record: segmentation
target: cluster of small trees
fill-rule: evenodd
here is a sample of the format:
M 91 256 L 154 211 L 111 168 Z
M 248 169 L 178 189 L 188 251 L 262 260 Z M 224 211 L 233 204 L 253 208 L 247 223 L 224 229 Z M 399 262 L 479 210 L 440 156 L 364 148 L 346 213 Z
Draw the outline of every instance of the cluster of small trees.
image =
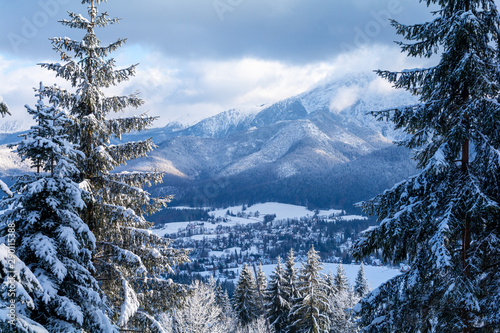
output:
M 293 251 L 291 249 L 283 266 L 280 256 L 274 270 L 268 281 L 260 265 L 255 275 L 247 264 L 243 266 L 233 297 L 235 315 L 242 327 L 265 323 L 267 331 L 284 332 L 357 332 L 358 328 L 351 310 L 356 303 L 369 292 L 367 282 L 362 265 L 359 271 L 354 288 L 350 286 L 342 265 L 338 265 L 336 276 L 331 273 L 324 275 L 317 251 L 311 248 L 307 255 L 307 259 L 297 271 Z
M 292 248 L 284 265 L 279 256 L 273 274 L 267 279 L 261 264 L 257 269 L 245 264 L 241 272 L 231 301 L 226 293 L 212 278 L 206 284 L 195 280 L 190 287 L 190 295 L 186 297 L 181 307 L 170 310 L 162 314 L 160 321 L 165 331 L 175 333 L 231 333 L 330 332 L 347 333 L 358 332 L 357 319 L 352 310 L 360 299 L 368 294 L 369 289 L 362 264 L 359 270 L 354 287 L 350 286 L 341 264 L 334 276 L 331 272 L 327 275 L 321 273 L 322 268 L 317 251 L 311 248 L 305 261 L 298 270 Z

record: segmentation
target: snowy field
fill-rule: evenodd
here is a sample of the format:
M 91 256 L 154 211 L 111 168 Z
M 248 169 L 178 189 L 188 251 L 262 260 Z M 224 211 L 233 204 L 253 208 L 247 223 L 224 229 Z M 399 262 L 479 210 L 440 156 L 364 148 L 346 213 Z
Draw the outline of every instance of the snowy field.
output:
M 297 219 L 314 216 L 315 212 L 309 210 L 305 207 L 301 206 L 271 202 L 249 205 L 246 210 L 242 212 L 242 206 L 236 206 L 218 209 L 208 213 L 214 218 L 225 218 L 228 222 L 219 222 L 213 223 L 205 221 L 203 227 L 208 229 L 205 235 L 192 235 L 191 239 L 200 240 L 204 238 L 215 238 L 222 235 L 210 234 L 216 230 L 218 225 L 230 226 L 260 222 L 262 222 L 265 215 L 269 215 L 276 214 L 276 220 L 290 219 Z M 399 270 L 386 267 L 372 266 L 365 266 L 364 268 L 366 277 L 369 283 L 371 289 L 377 288 L 382 283 L 400 274 Z M 334 221 L 330 217 L 334 216 L 337 219 L 349 221 L 362 219 L 366 219 L 366 216 L 354 215 L 344 215 L 342 210 L 330 209 L 332 210 L 320 210 L 318 214 L 321 218 L 325 218 Z M 163 228 L 152 230 L 157 234 L 161 236 L 174 233 L 186 228 L 189 224 L 198 222 L 174 222 L 166 224 Z M 346 275 L 349 279 L 351 285 L 353 285 L 360 265 L 343 265 Z M 221 256 L 236 252 L 241 252 L 241 247 L 227 248 L 223 251 L 210 251 L 209 256 L 221 257 Z M 323 273 L 327 274 L 330 270 L 334 275 L 337 271 L 338 264 L 328 263 L 323 263 Z M 264 271 L 269 279 L 274 269 L 274 265 L 263 265 Z M 235 215 L 241 212 L 249 216 L 248 218 L 231 216 L 225 215 L 228 211 Z M 258 253 L 257 247 L 253 246 L 248 251 L 244 251 L 243 254 L 247 254 Z M 241 264 L 238 268 L 229 269 L 238 275 L 242 268 Z M 189 207 L 172 207 L 170 208 L 189 209 Z M 201 273 L 208 276 L 211 272 Z M 259 212 L 258 217 L 255 217 L 255 212 Z M 299 268 L 301 264 L 299 262 L 296 267 Z
M 301 206 L 272 202 L 265 202 L 246 207 L 245 213 L 252 215 L 257 211 L 261 214 L 260 220 L 264 220 L 262 215 L 272 214 L 276 214 L 276 220 L 289 219 L 298 219 L 302 217 L 313 216 L 314 212 L 309 210 L 305 207 Z M 235 214 L 242 211 L 242 206 L 234 206 L 224 209 L 216 210 L 210 213 L 217 217 L 224 217 L 227 211 L 227 210 L 231 211 Z M 333 215 L 338 216 L 342 214 L 342 210 L 330 209 L 332 210 L 320 210 L 318 216 L 328 216 Z
M 215 230 L 218 225 L 230 226 L 253 223 L 262 222 L 265 215 L 269 215 L 276 214 L 276 220 L 291 219 L 299 219 L 303 217 L 312 217 L 315 213 L 302 206 L 272 202 L 261 203 L 248 206 L 246 210 L 242 212 L 242 206 L 234 206 L 215 210 L 208 213 L 215 218 L 225 218 L 228 222 L 217 222 L 215 223 L 205 222 L 204 227 L 208 229 L 208 232 Z M 153 231 L 160 236 L 175 233 L 181 229 L 185 229 L 191 222 L 172 222 L 164 225 L 161 229 L 154 229 Z M 342 210 L 329 209 L 331 210 L 320 210 L 318 216 L 326 218 L 331 216 L 348 221 L 359 219 L 366 219 L 366 216 L 354 215 L 346 215 L 342 216 L 343 212 Z M 247 218 L 230 216 L 226 215 L 227 211 L 235 215 L 239 213 L 243 213 L 251 216 Z M 189 207 L 169 207 L 172 209 L 189 209 Z M 254 216 L 256 212 L 259 212 L 259 217 Z M 198 235 L 197 239 L 202 239 L 202 235 Z

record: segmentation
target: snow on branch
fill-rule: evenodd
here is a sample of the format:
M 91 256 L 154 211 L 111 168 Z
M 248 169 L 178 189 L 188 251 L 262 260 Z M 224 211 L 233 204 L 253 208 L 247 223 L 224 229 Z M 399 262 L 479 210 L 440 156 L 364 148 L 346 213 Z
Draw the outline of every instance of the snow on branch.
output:
M 131 317 L 135 315 L 140 305 L 138 300 L 137 295 L 134 290 L 130 285 L 128 281 L 124 278 L 122 278 L 122 286 L 124 298 L 124 302 L 121 306 L 121 311 L 119 319 L 117 325 L 121 327 L 126 326 Z
M 13 194 L 7 185 L 1 180 L 0 181 L 0 189 L 10 197 L 13 197 Z

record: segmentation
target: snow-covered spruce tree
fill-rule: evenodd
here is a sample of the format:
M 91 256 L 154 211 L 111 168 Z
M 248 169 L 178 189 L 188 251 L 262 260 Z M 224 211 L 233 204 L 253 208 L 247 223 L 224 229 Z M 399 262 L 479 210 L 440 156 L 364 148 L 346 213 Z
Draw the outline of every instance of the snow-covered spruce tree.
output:
M 263 270 L 262 263 L 259 263 L 259 264 L 256 275 L 257 299 L 257 307 L 258 305 L 260 315 L 264 315 L 266 311 L 265 305 L 265 301 L 267 290 L 267 277 L 264 272 Z
M 217 304 L 221 309 L 220 320 L 224 323 L 229 327 L 234 327 L 237 321 L 231 301 L 228 295 L 227 290 L 224 290 L 219 282 L 217 282 L 217 286 L 215 289 L 215 299 Z
M 335 292 L 335 278 L 331 270 L 330 269 L 328 273 L 325 277 L 325 282 L 328 288 L 327 289 L 327 295 L 328 297 L 332 296 Z
M 101 293 L 98 283 L 91 273 L 94 269 L 91 260 L 91 252 L 95 246 L 95 237 L 80 217 L 78 211 L 84 208 L 84 202 L 82 198 L 85 194 L 73 180 L 78 171 L 75 158 L 82 155 L 68 140 L 64 130 L 71 124 L 66 114 L 59 109 L 57 97 L 51 96 L 51 106 L 45 106 L 42 96 L 47 94 L 41 83 L 37 91 L 38 101 L 35 109 L 26 106 L 28 111 L 37 122 L 19 143 L 14 144 L 17 153 L 23 161 L 29 161 L 36 170 L 34 174 L 19 176 L 12 187 L 13 196 L 1 201 L 0 205 L 5 211 L 0 217 L 0 237 L 5 241 L 15 232 L 15 251 L 19 261 L 14 270 L 16 277 L 16 309 L 19 316 L 15 321 L 17 327 L 10 327 L 5 331 L 34 332 L 79 332 L 83 330 L 87 332 L 117 332 L 106 313 L 107 309 L 101 297 Z M 2 280 L 2 288 L 6 287 L 3 265 Z M 5 294 L 3 289 L 1 298 L 5 301 Z
M 47 332 L 43 326 L 30 318 L 31 311 L 35 309 L 34 296 L 34 292 L 43 290 L 37 279 L 28 267 L 14 254 L 15 250 L 12 244 L 15 244 L 15 237 L 12 238 L 8 237 L 3 237 L 0 241 L 0 332 Z M 14 230 L 16 224 L 12 223 L 10 227 Z M 23 304 L 22 308 L 18 305 Z
M 364 266 L 362 262 L 359 268 L 355 282 L 354 289 L 355 294 L 358 298 L 362 298 L 366 296 L 369 292 L 369 285 L 364 273 Z
M 256 282 L 249 266 L 245 264 L 240 274 L 233 296 L 233 300 L 236 314 L 242 326 L 244 326 L 248 324 L 259 317 L 258 298 L 256 287 Z
M 330 317 L 331 323 L 330 332 L 335 333 L 353 333 L 358 331 L 357 326 L 351 312 L 352 307 L 356 304 L 358 300 L 349 284 L 349 281 L 345 273 L 343 266 L 340 263 L 337 268 L 337 272 L 333 278 L 333 294 L 329 297 L 330 311 Z
M 104 47 L 95 34 L 95 28 L 103 28 L 119 21 L 109 17 L 107 13 L 99 13 L 97 8 L 104 0 L 82 0 L 88 7 L 88 19 L 81 14 L 69 13 L 71 19 L 60 21 L 65 26 L 86 32 L 81 42 L 67 38 L 52 38 L 52 45 L 64 63 L 46 63 L 41 66 L 55 72 L 57 76 L 68 80 L 75 92 L 54 88 L 51 92 L 59 97 L 61 104 L 70 111 L 74 124 L 70 129 L 70 138 L 85 155 L 77 161 L 80 172 L 79 182 L 91 194 L 82 213 L 82 218 L 96 237 L 96 247 L 93 253 L 93 262 L 96 268 L 96 277 L 114 310 L 112 314 L 113 321 L 122 329 L 153 329 L 159 325 L 154 318 L 155 314 L 163 312 L 174 304 L 184 288 L 160 277 L 171 269 L 172 263 L 188 261 L 186 250 L 169 249 L 169 241 L 147 230 L 152 224 L 146 221 L 144 215 L 152 213 L 165 206 L 170 198 L 151 198 L 143 186 L 161 182 L 162 174 L 157 172 L 145 173 L 112 173 L 114 169 L 130 160 L 143 156 L 154 148 L 153 140 L 115 144 L 109 144 L 112 138 L 120 139 L 123 133 L 147 129 L 155 121 L 153 117 L 141 116 L 122 118 L 110 118 L 111 113 L 121 111 L 128 107 L 138 107 L 144 103 L 136 94 L 125 96 L 105 96 L 103 89 L 116 85 L 134 75 L 136 65 L 123 69 L 115 69 L 115 60 L 108 55 L 126 42 L 122 38 Z
M 289 332 L 294 333 L 296 329 L 291 325 L 295 320 L 290 312 L 291 308 L 300 300 L 300 296 L 297 287 L 297 272 L 295 266 L 295 258 L 293 248 L 290 248 L 285 264 L 284 281 L 284 289 L 285 293 L 284 297 L 288 304 L 288 311 L 283 314 L 288 318 L 287 329 Z
M 435 331 L 444 332 L 497 331 L 500 326 L 500 206 L 500 162 L 499 45 L 500 18 L 494 0 L 426 0 L 427 5 L 435 4 L 439 7 L 433 20 L 422 24 L 406 25 L 393 21 L 396 31 L 410 42 L 401 44 L 402 50 L 412 56 L 429 57 L 439 52 L 439 63 L 433 67 L 396 72 L 378 71 L 379 75 L 385 78 L 397 88 L 404 88 L 420 97 L 419 104 L 376 113 L 379 118 L 388 119 L 408 135 L 400 144 L 414 150 L 420 173 L 396 185 L 391 189 L 362 204 L 365 212 L 378 216 L 380 226 L 364 234 L 354 246 L 354 255 L 358 260 L 380 248 L 387 260 L 408 260 L 410 270 L 387 282 L 362 301 L 362 308 L 364 331 L 401 331 L 410 332 Z
M 290 328 L 293 328 L 295 332 L 304 333 L 316 333 L 329 332 L 330 324 L 330 320 L 328 315 L 330 311 L 328 298 L 327 297 L 328 287 L 325 282 L 324 278 L 321 274 L 322 267 L 320 262 L 320 258 L 313 246 L 307 253 L 307 261 L 303 263 L 299 272 L 298 283 L 299 300 L 296 302 L 291 310 L 290 314 L 295 321 L 290 324 Z
M 172 331 L 178 333 L 228 333 L 233 327 L 229 326 L 227 321 L 223 321 L 222 308 L 216 301 L 216 293 L 215 295 L 216 283 L 212 278 L 208 283 L 203 283 L 197 280 L 192 283 L 190 295 L 186 297 L 186 299 L 181 308 L 172 310 L 173 314 Z
M 278 333 L 286 332 L 286 330 L 288 323 L 288 314 L 290 309 L 285 289 L 285 284 L 284 269 L 281 262 L 281 257 L 278 256 L 277 260 L 277 264 L 270 278 L 269 284 L 267 289 L 265 310 L 267 310 L 267 318 L 270 324 L 274 329 Z
M 346 275 L 343 267 L 340 263 L 337 267 L 337 272 L 334 277 L 334 289 L 336 293 L 338 293 L 346 291 L 350 288 L 349 284 L 349 280 Z

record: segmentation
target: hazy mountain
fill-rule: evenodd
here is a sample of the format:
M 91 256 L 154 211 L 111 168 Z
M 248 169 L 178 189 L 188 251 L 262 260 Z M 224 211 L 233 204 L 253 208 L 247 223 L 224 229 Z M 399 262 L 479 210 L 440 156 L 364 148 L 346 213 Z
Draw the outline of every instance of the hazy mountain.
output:
M 123 140 L 137 140 L 152 137 L 158 146 L 148 157 L 133 161 L 117 171 L 149 171 L 155 169 L 166 173 L 165 183 L 152 189 L 155 194 L 175 194 L 177 203 L 196 205 L 219 205 L 272 200 L 314 206 L 340 206 L 349 209 L 355 201 L 367 199 L 404 178 L 415 171 L 408 151 L 391 143 L 402 135 L 391 129 L 390 123 L 378 122 L 370 115 L 365 115 L 369 111 L 382 110 L 415 103 L 415 99 L 405 92 L 396 91 L 372 74 L 359 74 L 319 85 L 314 89 L 271 105 L 264 105 L 249 109 L 232 109 L 206 119 L 188 128 L 174 124 L 140 133 L 124 135 Z M 0 174 L 4 175 L 25 170 L 14 157 L 6 157 L 0 167 Z M 13 134 L 2 134 L 0 138 L 1 143 L 16 141 Z M 9 155 L 4 148 L 2 156 Z
M 15 133 L 29 129 L 30 125 L 30 123 L 24 121 L 16 120 L 8 120 L 8 115 L 7 118 L 0 118 L 0 133 L 3 134 L 8 134 Z
M 279 200 L 286 202 L 316 206 L 341 205 L 351 206 L 354 201 L 366 199 L 414 172 L 414 167 L 410 160 L 409 152 L 392 144 L 401 134 L 391 129 L 390 124 L 375 121 L 367 112 L 386 109 L 415 103 L 415 99 L 407 93 L 393 90 L 373 75 L 361 74 L 321 85 L 312 90 L 268 106 L 259 107 L 251 112 L 234 109 L 206 119 L 191 127 L 171 133 L 166 140 L 157 140 L 159 148 L 147 158 L 132 162 L 127 166 L 126 170 L 162 170 L 168 174 L 164 186 L 154 188 L 155 193 L 175 193 L 177 202 L 187 204 L 236 204 L 247 201 Z

